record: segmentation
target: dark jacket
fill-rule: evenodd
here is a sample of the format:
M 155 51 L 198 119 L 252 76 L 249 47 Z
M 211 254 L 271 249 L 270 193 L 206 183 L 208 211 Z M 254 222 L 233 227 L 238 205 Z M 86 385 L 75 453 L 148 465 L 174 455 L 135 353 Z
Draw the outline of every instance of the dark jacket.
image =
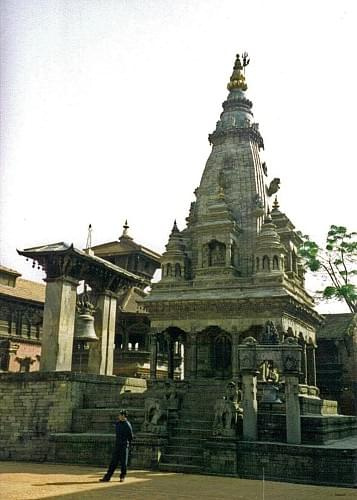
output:
M 128 447 L 130 444 L 133 438 L 133 434 L 132 427 L 129 421 L 125 420 L 127 421 L 117 421 L 115 425 L 116 427 L 116 446 L 121 447 Z

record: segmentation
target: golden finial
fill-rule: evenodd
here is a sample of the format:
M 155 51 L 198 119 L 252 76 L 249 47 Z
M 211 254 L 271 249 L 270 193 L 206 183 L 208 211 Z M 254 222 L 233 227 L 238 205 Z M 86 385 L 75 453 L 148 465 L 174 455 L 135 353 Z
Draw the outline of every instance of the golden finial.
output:
M 249 64 L 250 60 L 247 53 L 245 51 L 241 56 L 237 53 L 232 75 L 231 76 L 230 81 L 227 86 L 227 88 L 229 91 L 233 89 L 240 89 L 244 91 L 247 90 L 247 85 L 245 81 L 245 77 L 244 75 L 245 71 L 245 67 Z M 243 64 L 240 58 L 242 57 Z

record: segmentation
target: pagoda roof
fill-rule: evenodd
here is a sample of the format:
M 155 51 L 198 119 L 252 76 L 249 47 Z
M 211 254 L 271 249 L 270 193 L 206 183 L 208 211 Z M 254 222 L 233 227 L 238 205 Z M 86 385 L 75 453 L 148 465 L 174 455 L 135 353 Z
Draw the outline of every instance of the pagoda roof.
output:
M 124 255 L 135 252 L 143 254 L 156 262 L 160 262 L 161 255 L 158 253 L 142 245 L 137 243 L 133 240 L 128 238 L 122 238 L 119 240 L 110 242 L 94 246 L 92 246 L 92 249 L 96 255 L 100 256 L 117 255 Z
M 45 301 L 45 294 L 46 286 L 45 284 L 23 279 L 21 278 L 17 278 L 15 286 L 9 286 L 0 284 L 0 296 L 37 302 L 43 304 Z
M 92 267 L 98 267 L 110 272 L 120 278 L 124 278 L 129 282 L 133 284 L 135 283 L 140 285 L 149 283 L 145 279 L 114 264 L 93 254 L 93 252 L 85 252 L 74 247 L 73 244 L 69 244 L 64 242 L 58 242 L 16 251 L 21 255 L 38 261 L 43 265 L 50 257 L 58 256 L 58 257 L 67 255 L 72 257 L 76 257 L 85 262 L 85 261 Z

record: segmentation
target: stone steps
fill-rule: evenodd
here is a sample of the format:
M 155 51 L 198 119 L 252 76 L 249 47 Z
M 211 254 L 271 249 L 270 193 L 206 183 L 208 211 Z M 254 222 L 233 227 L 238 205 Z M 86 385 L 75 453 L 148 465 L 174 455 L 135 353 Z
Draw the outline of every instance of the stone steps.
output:
M 223 396 L 226 382 L 219 381 L 205 383 L 199 383 L 191 382 L 189 390 L 185 393 L 179 413 L 179 418 L 176 426 L 169 426 L 169 436 L 168 443 L 164 450 L 160 464 L 160 470 L 179 472 L 199 473 L 203 468 L 204 461 L 203 452 L 203 445 L 212 436 L 213 412 L 217 398 Z
M 159 470 L 162 471 L 169 472 L 184 473 L 199 474 L 201 471 L 201 467 L 196 465 L 178 464 L 174 463 L 170 463 L 160 462 L 159 465 Z
M 187 465 L 202 466 L 203 457 L 202 454 L 190 455 L 192 454 L 177 454 L 179 453 L 172 454 L 166 453 L 166 449 L 163 455 L 162 456 L 163 463 L 172 464 Z

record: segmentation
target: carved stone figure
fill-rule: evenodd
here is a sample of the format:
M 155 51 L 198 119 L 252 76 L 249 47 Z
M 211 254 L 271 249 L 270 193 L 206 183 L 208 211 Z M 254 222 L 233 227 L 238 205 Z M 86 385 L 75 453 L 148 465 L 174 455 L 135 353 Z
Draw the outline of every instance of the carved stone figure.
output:
M 143 431 L 150 432 L 157 434 L 164 433 L 167 431 L 167 407 L 164 401 L 156 398 L 147 398 L 145 401 L 145 413 L 144 422 L 142 428 Z
M 238 414 L 243 413 L 240 404 L 242 394 L 234 382 L 230 382 L 226 388 L 225 395 L 221 398 L 217 399 L 214 408 L 214 413 L 213 434 L 216 435 L 232 436 L 236 435 L 237 429 L 237 422 Z
M 273 322 L 271 321 L 267 321 L 264 327 L 264 329 L 262 339 L 262 344 L 267 344 L 274 345 L 279 344 L 279 335 L 277 330 Z
M 276 193 L 280 188 L 280 178 L 274 178 L 267 189 L 267 194 L 269 197 Z
M 165 383 L 165 391 L 164 398 L 166 402 L 166 405 L 168 409 L 178 409 L 180 405 L 180 396 L 172 380 L 166 380 Z

